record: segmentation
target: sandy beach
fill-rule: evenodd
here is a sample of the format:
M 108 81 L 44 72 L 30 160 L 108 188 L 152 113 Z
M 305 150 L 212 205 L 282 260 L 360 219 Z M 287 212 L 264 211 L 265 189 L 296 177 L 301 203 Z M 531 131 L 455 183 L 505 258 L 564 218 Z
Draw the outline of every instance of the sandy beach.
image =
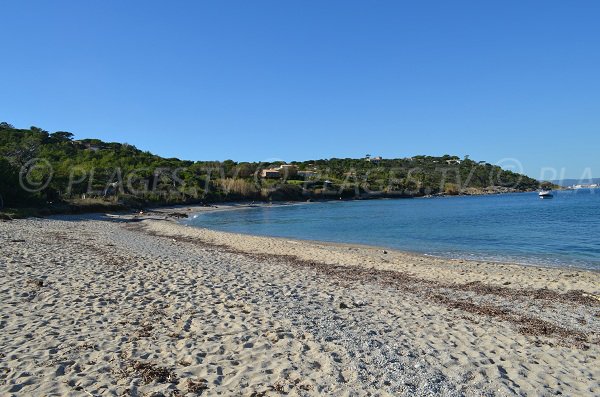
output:
M 185 395 L 260 396 L 364 396 L 509 396 L 600 396 L 600 274 L 596 272 L 435 258 L 370 247 L 240 235 L 184 226 L 167 209 L 142 216 L 92 215 L 0 222 L 0 395 L 71 396 L 181 396 Z M 201 209 L 179 209 L 175 210 L 188 214 Z

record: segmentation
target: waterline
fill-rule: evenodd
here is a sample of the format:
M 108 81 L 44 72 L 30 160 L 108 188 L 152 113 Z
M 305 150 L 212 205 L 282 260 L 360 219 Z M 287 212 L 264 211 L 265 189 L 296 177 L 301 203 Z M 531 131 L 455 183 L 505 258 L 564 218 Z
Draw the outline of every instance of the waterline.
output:
M 266 206 L 214 213 L 203 213 L 187 222 L 191 225 L 232 232 L 340 243 L 363 244 L 442 257 L 549 266 L 600 269 L 600 215 L 597 210 L 600 206 L 600 196 L 592 191 L 560 191 L 553 200 L 539 200 L 535 193 L 408 200 L 382 200 L 312 203 L 308 205 L 278 206 Z

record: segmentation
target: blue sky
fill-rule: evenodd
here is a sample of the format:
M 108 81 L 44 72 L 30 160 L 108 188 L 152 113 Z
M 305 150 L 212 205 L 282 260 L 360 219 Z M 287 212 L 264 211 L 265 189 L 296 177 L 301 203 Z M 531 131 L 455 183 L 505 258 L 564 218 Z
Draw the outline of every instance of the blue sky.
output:
M 506 158 L 518 158 L 527 174 L 539 178 L 542 167 L 566 168 L 565 176 L 579 178 L 590 167 L 595 177 L 600 175 L 600 2 L 596 1 L 217 1 L 212 2 L 78 1 L 18 1 L 1 3 L 3 26 L 0 41 L 3 57 L 0 67 L 0 119 L 21 127 L 38 126 L 50 131 L 68 130 L 79 138 L 94 137 L 112 141 L 127 142 L 160 155 L 195 160 L 296 160 L 336 157 L 360 157 L 367 153 L 388 157 L 452 154 L 493 162 Z

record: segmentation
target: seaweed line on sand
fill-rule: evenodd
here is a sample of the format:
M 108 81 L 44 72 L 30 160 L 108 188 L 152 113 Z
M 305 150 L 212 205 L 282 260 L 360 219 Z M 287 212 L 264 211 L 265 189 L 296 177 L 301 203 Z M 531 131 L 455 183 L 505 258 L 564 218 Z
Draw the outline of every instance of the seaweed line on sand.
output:
M 454 300 L 445 294 L 443 290 L 475 293 L 479 295 L 494 295 L 509 299 L 520 298 L 527 298 L 546 303 L 557 303 L 581 305 L 595 307 L 600 306 L 600 302 L 580 289 L 563 293 L 546 289 L 523 289 L 511 288 L 474 282 L 463 284 L 451 284 L 422 279 L 399 271 L 387 270 L 355 266 L 345 266 L 305 260 L 293 255 L 254 253 L 239 250 L 227 245 L 210 242 L 197 238 L 181 235 L 170 235 L 162 234 L 149 230 L 144 224 L 127 224 L 126 228 L 133 231 L 139 231 L 155 237 L 173 239 L 179 242 L 184 242 L 229 253 L 241 255 L 257 260 L 275 260 L 293 266 L 311 269 L 329 277 L 349 283 L 368 282 L 397 288 L 404 292 L 425 294 L 433 302 L 447 307 L 508 322 L 514 325 L 521 334 L 544 338 L 537 341 L 552 345 L 548 338 L 556 338 L 557 343 L 586 350 L 589 344 L 600 344 L 600 336 L 563 327 L 541 319 L 512 312 L 508 309 L 494 306 L 477 304 L 470 299 Z

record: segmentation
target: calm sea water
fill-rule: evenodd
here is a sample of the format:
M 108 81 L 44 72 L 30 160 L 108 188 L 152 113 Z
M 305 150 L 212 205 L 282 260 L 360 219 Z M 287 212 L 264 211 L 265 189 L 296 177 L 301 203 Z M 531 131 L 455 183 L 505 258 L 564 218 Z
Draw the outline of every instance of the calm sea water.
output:
M 358 243 L 447 257 L 566 267 L 576 267 L 600 270 L 600 190 L 556 191 L 554 199 L 541 201 L 535 193 L 425 199 L 350 201 L 264 207 L 200 214 L 189 220 L 189 224 L 218 230 L 261 235 L 336 242 Z

